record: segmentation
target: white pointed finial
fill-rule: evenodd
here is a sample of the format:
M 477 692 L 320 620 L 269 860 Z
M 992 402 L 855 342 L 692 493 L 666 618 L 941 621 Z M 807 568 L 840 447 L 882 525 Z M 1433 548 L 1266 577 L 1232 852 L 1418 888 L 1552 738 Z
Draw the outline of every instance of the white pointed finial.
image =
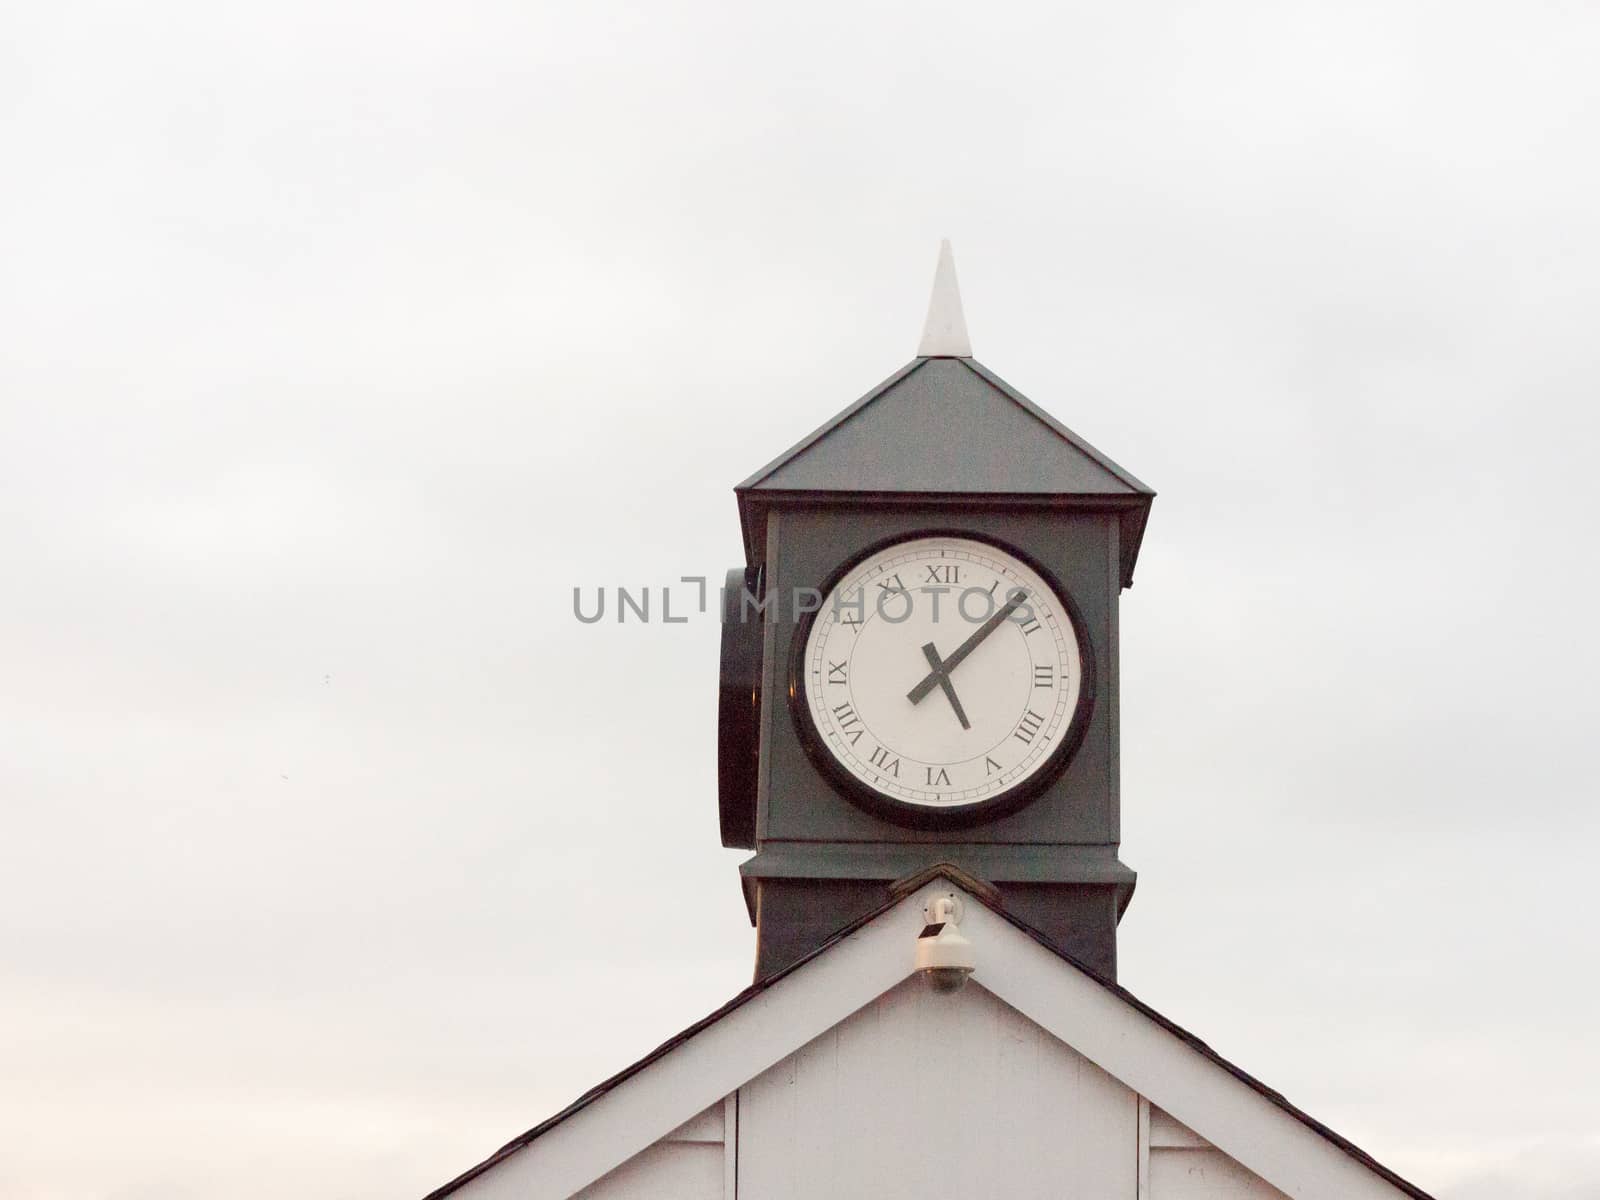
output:
M 917 357 L 972 357 L 971 345 L 964 317 L 950 242 L 944 238 L 941 245 L 924 332 L 917 353 Z

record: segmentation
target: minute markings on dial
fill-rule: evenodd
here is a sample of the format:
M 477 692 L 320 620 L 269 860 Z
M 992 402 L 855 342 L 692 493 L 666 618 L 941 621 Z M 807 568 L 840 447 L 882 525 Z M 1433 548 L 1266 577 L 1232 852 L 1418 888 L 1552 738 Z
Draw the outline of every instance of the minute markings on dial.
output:
M 804 703 L 821 741 L 808 744 L 873 793 L 906 803 L 956 809 L 1004 794 L 1052 760 L 1079 700 L 1080 657 L 1070 610 L 1048 582 L 998 548 L 960 537 L 933 536 L 900 543 L 847 573 L 820 605 L 805 637 Z M 983 654 L 942 657 L 941 650 L 961 641 L 983 646 Z M 1009 610 L 983 640 L 970 640 L 1005 605 Z M 914 681 L 927 684 L 916 701 L 905 688 Z

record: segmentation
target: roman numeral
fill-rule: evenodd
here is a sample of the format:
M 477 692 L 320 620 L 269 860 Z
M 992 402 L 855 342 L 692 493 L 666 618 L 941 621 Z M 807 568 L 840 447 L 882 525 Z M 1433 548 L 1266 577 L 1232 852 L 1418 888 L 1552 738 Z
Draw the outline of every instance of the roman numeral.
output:
M 901 761 L 899 757 L 891 757 L 891 752 L 880 746 L 875 748 L 869 757 L 871 765 L 898 778 Z
M 864 726 L 850 704 L 846 703 L 834 707 L 832 711 L 836 718 L 839 731 L 843 736 L 848 738 L 853 746 L 858 742 L 865 730 Z
M 1001 766 L 991 758 L 986 756 L 985 760 L 986 764 L 986 778 L 989 776 L 1002 770 Z
M 847 683 L 847 661 L 835 663 L 830 660 L 828 664 L 828 684 L 843 685 Z
M 928 786 L 949 786 L 950 781 L 947 771 L 943 768 L 939 768 L 936 772 L 934 767 L 929 766 L 924 768 L 927 776 L 926 781 Z
M 883 580 L 878 581 L 877 586 L 891 593 L 906 591 L 898 573 L 887 577 L 890 582 Z
M 1019 727 L 1013 735 L 1025 744 L 1031 744 L 1035 736 L 1042 727 L 1044 720 L 1042 716 L 1029 709 L 1021 720 Z
M 1022 622 L 1020 627 L 1026 636 L 1038 630 L 1041 626 L 1037 619 L 1030 615 L 1026 620 Z
M 925 566 L 927 577 L 924 582 L 937 584 L 952 585 L 958 584 L 960 580 L 960 568 L 958 564 L 933 564 Z
M 1039 688 L 1050 688 L 1054 686 L 1054 670 L 1052 666 L 1034 666 L 1034 687 Z

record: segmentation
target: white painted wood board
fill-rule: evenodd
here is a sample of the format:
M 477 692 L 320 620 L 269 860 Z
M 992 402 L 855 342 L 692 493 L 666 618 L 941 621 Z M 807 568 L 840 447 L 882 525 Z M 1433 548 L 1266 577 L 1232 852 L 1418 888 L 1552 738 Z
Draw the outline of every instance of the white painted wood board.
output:
M 906 898 L 868 925 L 678 1045 L 672 1051 L 564 1119 L 526 1146 L 460 1186 L 453 1195 L 462 1200 L 519 1200 L 569 1196 L 616 1168 L 808 1041 L 836 1025 L 862 1005 L 892 989 L 912 972 L 915 940 L 924 922 L 923 903 L 948 884 L 933 882 Z
M 581 1194 L 588 1200 L 636 1195 L 745 1198 L 965 1195 L 1124 1197 L 1159 1200 L 1399 1200 L 1405 1193 L 1123 998 L 1068 965 L 974 900 L 962 928 L 977 948 L 978 969 L 965 989 L 938 995 L 910 972 L 925 899 L 946 882 L 925 886 L 822 954 L 703 1028 L 456 1191 L 465 1200 L 524 1200 Z
M 1167 1147 L 1152 1149 L 1150 1158 L 1151 1186 L 1150 1200 L 1291 1200 L 1284 1193 L 1274 1188 L 1216 1149 Z
M 822 1196 L 917 1200 L 934 1195 L 1003 1196 L 1017 1200 L 1075 1195 L 1133 1197 L 1136 1171 L 1137 1099 L 1133 1093 L 983 988 L 971 985 L 954 994 L 937 994 L 913 977 L 760 1075 L 740 1092 L 739 1194 L 771 1200 L 794 1200 Z
M 575 1200 L 722 1200 L 729 1195 L 725 1179 L 725 1102 L 719 1101 L 670 1132 L 667 1136 L 575 1194 Z
M 1208 1148 L 1209 1143 L 1156 1105 L 1150 1105 L 1148 1138 L 1151 1149 L 1168 1147 L 1187 1148 Z
M 725 1200 L 722 1143 L 661 1142 L 648 1148 L 576 1194 L 575 1200 Z M 529 1191 L 524 1193 L 530 1199 L 543 1193 Z

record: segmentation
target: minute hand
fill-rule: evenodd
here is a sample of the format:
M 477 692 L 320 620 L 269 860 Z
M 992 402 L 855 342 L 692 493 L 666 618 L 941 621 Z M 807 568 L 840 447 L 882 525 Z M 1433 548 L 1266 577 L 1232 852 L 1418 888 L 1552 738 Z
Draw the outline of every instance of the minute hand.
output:
M 906 694 L 911 703 L 918 704 L 937 686 L 941 675 L 947 675 L 1014 612 L 1026 600 L 1026 593 L 1019 590 L 998 610 L 949 656 L 943 659 L 941 667 L 931 672 Z

